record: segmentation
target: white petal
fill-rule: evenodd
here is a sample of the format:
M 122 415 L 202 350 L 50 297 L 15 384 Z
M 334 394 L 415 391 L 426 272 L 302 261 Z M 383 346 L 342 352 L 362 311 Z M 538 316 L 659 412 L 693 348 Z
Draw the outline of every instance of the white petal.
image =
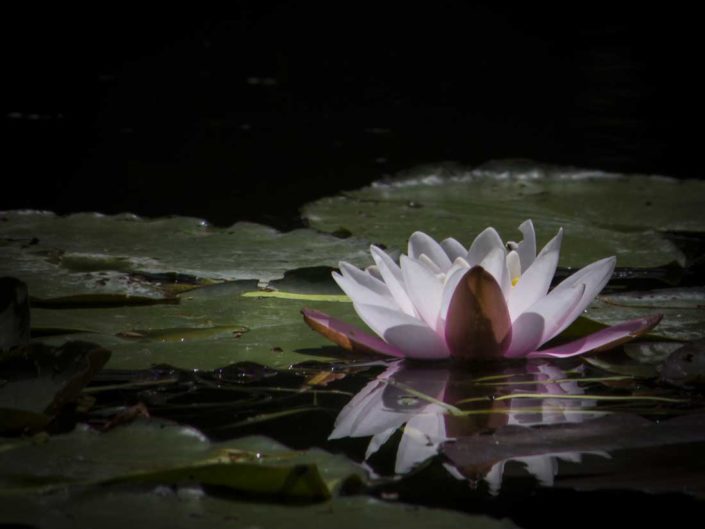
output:
M 462 270 L 468 270 L 470 267 L 469 263 L 462 257 L 459 257 L 454 260 L 453 264 L 446 274 L 445 282 L 447 282 L 457 271 Z
M 385 252 L 375 246 L 371 246 L 370 250 L 374 260 L 385 283 L 396 302 L 403 312 L 411 316 L 416 316 L 417 314 L 411 301 L 407 295 L 400 268 Z
M 511 287 L 511 282 L 508 276 L 505 254 L 506 255 L 504 247 L 499 248 L 493 248 L 478 265 L 484 269 L 492 275 L 502 290 L 506 299 L 508 292 Z
M 431 329 L 436 329 L 441 304 L 443 289 L 443 284 L 442 280 L 424 266 L 413 259 L 402 254 L 400 261 L 402 274 L 406 287 L 407 292 L 418 313 Z
M 484 477 L 485 482 L 488 483 L 489 493 L 494 496 L 498 494 L 500 490 L 502 482 L 503 474 L 505 466 L 506 460 L 505 461 L 501 461 L 492 466 L 491 468 Z
M 453 238 L 447 238 L 440 243 L 442 248 L 446 253 L 450 261 L 454 262 L 457 258 L 462 257 L 464 258 L 467 254 L 467 250 L 460 242 Z
M 387 383 L 379 379 L 375 379 L 366 385 L 341 411 L 335 421 L 335 427 L 328 439 L 337 439 L 347 437 L 363 437 L 377 434 L 388 429 L 394 431 L 408 420 L 411 414 L 390 410 L 385 406 L 383 398 Z M 387 370 L 383 376 L 389 376 L 398 369 L 398 364 Z
M 368 445 L 365 455 L 365 460 L 369 459 L 372 455 L 378 451 L 389 439 L 398 429 L 398 427 L 393 427 L 382 431 L 373 435 Z
M 535 456 L 531 456 L 515 459 L 518 461 L 522 461 L 526 466 L 527 471 L 534 476 L 535 476 L 541 485 L 549 487 L 553 485 L 555 476 L 557 472 L 557 461 L 550 455 L 539 455 Z
M 445 322 L 449 306 L 456 288 L 466 272 L 470 267 L 464 259 L 458 257 L 447 274 L 446 279 L 444 283 L 438 322 L 436 328 L 436 332 L 441 336 L 445 336 Z
M 339 268 L 343 276 L 347 277 L 357 283 L 366 287 L 380 295 L 387 296 L 391 295 L 387 287 L 382 280 L 374 277 L 368 273 L 346 262 L 342 261 L 339 264 Z
M 536 256 L 536 237 L 534 227 L 532 221 L 529 219 L 520 224 L 519 228 L 524 238 L 517 246 L 516 252 L 519 254 L 522 270 L 527 270 L 528 268 L 533 262 Z
M 407 473 L 419 464 L 436 455 L 440 444 L 447 440 L 443 413 L 421 413 L 412 417 L 405 427 L 403 435 L 398 448 L 395 466 L 395 473 L 400 474 Z
M 510 279 L 511 279 L 513 283 L 515 279 L 519 279 L 521 275 L 521 265 L 518 253 L 513 250 L 508 252 L 506 257 L 507 267 Z
M 338 265 L 343 277 L 361 287 L 363 287 L 375 294 L 393 302 L 393 298 L 389 289 L 382 279 L 378 278 L 366 271 L 359 270 L 358 268 L 346 262 L 342 261 Z
M 439 268 L 444 272 L 451 267 L 451 261 L 446 253 L 441 246 L 432 238 L 423 232 L 417 231 L 410 236 L 408 244 L 408 256 L 418 260 L 421 254 L 425 254 Z
M 442 274 L 443 272 L 440 267 L 433 262 L 426 254 L 421 254 L 418 259 L 419 263 L 426 267 L 426 269 L 432 273 L 432 274 L 437 275 Z
M 333 271 L 333 278 L 346 295 L 354 302 L 382 306 L 392 310 L 400 310 L 397 304 L 389 293 L 382 295 L 365 286 L 355 282 L 352 278 L 341 275 Z
M 580 283 L 585 284 L 585 291 L 580 300 L 567 316 L 564 322 L 560 327 L 556 329 L 554 335 L 545 339 L 547 340 L 560 333 L 582 314 L 585 309 L 606 285 L 613 273 L 616 262 L 616 257 L 610 257 L 595 262 L 585 267 L 567 278 L 551 291 L 560 291 L 564 289 L 569 289 Z
M 506 251 L 499 235 L 494 228 L 488 227 L 476 237 L 469 249 L 466 259 L 470 266 L 474 266 L 478 264 L 494 249 L 499 248 L 503 251 Z
M 383 279 L 381 275 L 377 266 L 375 265 L 371 265 L 367 267 L 366 266 L 365 271 L 373 277 L 383 282 Z
M 582 284 L 558 292 L 554 289 L 549 295 L 542 298 L 535 303 L 512 324 L 512 331 L 511 342 L 505 356 L 510 357 L 522 357 L 537 350 L 542 344 L 557 334 L 556 329 L 560 328 L 575 306 L 580 302 L 586 287 Z
M 541 251 L 529 268 L 524 271 L 518 282 L 511 290 L 508 296 L 508 308 L 512 322 L 533 304 L 547 293 L 554 275 L 558 263 L 563 233 L 562 227 L 558 233 Z
M 391 426 L 395 428 L 400 424 L 397 419 L 390 421 L 385 417 L 380 419 L 380 415 L 374 412 L 378 410 L 383 410 L 382 396 L 386 383 L 375 379 L 369 383 L 359 392 L 353 398 L 341 411 L 336 419 L 333 432 L 329 435 L 329 439 L 337 439 L 347 437 L 358 437 L 371 435 Z
M 394 311 L 378 306 L 353 303 L 353 305 L 358 315 L 370 328 L 387 342 L 401 350 L 409 357 L 430 359 L 437 358 L 447 358 L 450 354 L 443 339 L 439 336 L 428 326 L 424 322 L 399 311 Z

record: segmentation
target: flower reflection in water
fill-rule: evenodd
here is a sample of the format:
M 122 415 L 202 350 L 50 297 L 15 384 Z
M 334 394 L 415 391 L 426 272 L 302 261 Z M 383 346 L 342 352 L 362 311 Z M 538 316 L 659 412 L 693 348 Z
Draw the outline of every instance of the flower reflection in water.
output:
M 593 410 L 595 403 L 593 399 L 566 399 L 559 396 L 584 394 L 584 390 L 560 368 L 546 361 L 533 361 L 512 366 L 490 376 L 468 377 L 468 372 L 446 366 L 414 366 L 398 361 L 359 392 L 340 412 L 330 439 L 349 437 L 371 437 L 365 456 L 366 460 L 376 453 L 402 427 L 402 434 L 396 454 L 395 473 L 405 474 L 439 453 L 442 443 L 480 433 L 488 433 L 505 426 L 520 428 L 581 422 L 599 417 L 604 414 Z M 500 488 L 505 465 L 511 460 L 523 463 L 528 471 L 543 485 L 551 485 L 557 470 L 557 460 L 579 461 L 582 453 L 569 451 L 516 457 L 498 461 L 488 467 L 459 469 L 449 463 L 443 464 L 449 473 L 459 479 L 484 479 L 491 493 L 497 493 Z M 464 402 L 462 412 L 452 404 Z M 513 399 L 506 396 L 520 393 L 522 398 Z M 480 405 L 469 408 L 467 403 Z M 590 452 L 605 456 L 604 452 Z

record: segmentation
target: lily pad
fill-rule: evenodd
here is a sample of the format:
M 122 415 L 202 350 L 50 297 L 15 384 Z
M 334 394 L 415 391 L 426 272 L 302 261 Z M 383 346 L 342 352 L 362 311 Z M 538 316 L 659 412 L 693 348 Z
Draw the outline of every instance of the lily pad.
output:
M 663 313 L 663 318 L 659 324 L 652 332 L 652 336 L 667 340 L 692 341 L 705 337 L 705 288 L 699 287 L 683 288 L 658 289 L 646 292 L 629 292 L 601 296 L 591 304 L 586 313 L 588 317 L 604 324 L 611 324 L 642 316 L 649 313 Z
M 320 352 L 329 342 L 303 325 L 300 313 L 302 306 L 315 307 L 347 320 L 358 320 L 350 303 L 271 298 L 262 290 L 263 297 L 256 296 L 258 291 L 253 282 L 230 282 L 191 290 L 178 296 L 179 304 L 82 309 L 35 309 L 32 314 L 35 329 L 60 329 L 84 332 L 82 338 L 102 345 L 113 352 L 109 368 L 137 369 L 165 363 L 182 368 L 211 369 L 236 362 L 251 361 L 272 367 L 283 368 L 308 360 L 334 360 L 333 356 L 320 356 Z M 75 336 L 71 333 L 42 337 L 44 343 L 57 345 Z
M 427 528 L 430 520 L 436 529 L 470 527 L 477 529 L 510 529 L 518 527 L 508 520 L 499 520 L 483 515 L 472 515 L 450 510 L 430 508 L 396 502 L 391 503 L 364 496 L 339 497 L 325 503 L 292 507 L 268 503 L 247 502 L 210 496 L 197 487 L 168 488 L 159 487 L 144 491 L 129 491 L 111 490 L 67 499 L 58 495 L 26 498 L 0 497 L 0 511 L 8 524 L 71 529 L 75 527 L 100 527 L 106 529 L 131 527 L 159 527 L 167 525 L 174 529 L 211 529 L 217 527 L 260 527 L 288 529 L 293 526 L 312 527 L 324 527 L 333 526 L 339 529 L 357 529 L 361 527 L 389 527 L 398 526 L 410 529 Z
M 110 216 L 93 213 L 83 213 L 61 216 L 39 211 L 10 211 L 0 213 L 0 275 L 10 275 L 26 282 L 31 295 L 38 298 L 50 298 L 88 294 L 118 294 L 147 297 L 164 297 L 166 283 L 188 278 L 192 281 L 218 281 L 252 279 L 264 281 L 281 278 L 285 271 L 304 267 L 328 265 L 333 266 L 341 259 L 359 261 L 366 255 L 366 243 L 353 239 L 344 240 L 308 229 L 300 229 L 284 233 L 263 225 L 241 222 L 227 228 L 217 228 L 200 219 L 181 217 L 146 219 L 127 214 Z
M 131 424 L 101 434 L 81 426 L 69 434 L 53 436 L 43 442 L 27 441 L 0 448 L 0 461 L 4 472 L 0 480 L 0 496 L 18 488 L 27 491 L 49 491 L 58 486 L 119 483 L 197 483 L 224 486 L 241 492 L 318 501 L 328 498 L 348 479 L 362 480 L 364 475 L 359 467 L 345 458 L 314 449 L 307 451 L 294 451 L 268 438 L 252 437 L 224 443 L 210 443 L 198 430 L 161 421 L 139 420 Z
M 462 474 L 470 478 L 486 474 L 500 480 L 506 462 L 513 460 L 524 463 L 546 485 L 575 487 L 585 490 L 617 488 L 631 488 L 653 492 L 686 492 L 702 497 L 705 493 L 705 483 L 702 478 L 703 464 L 692 454 L 693 444 L 705 442 L 705 417 L 700 414 L 683 416 L 655 423 L 641 417 L 629 414 L 612 414 L 581 423 L 549 425 L 539 428 L 505 426 L 488 435 L 467 436 L 443 445 L 442 451 Z M 559 460 L 581 464 L 572 466 L 564 478 L 556 465 Z M 615 466 L 615 459 L 621 466 L 616 476 L 604 468 L 608 465 Z M 659 447 L 658 457 L 648 457 L 645 462 L 642 454 Z M 599 456 L 588 460 L 582 456 Z M 678 461 L 678 467 L 673 466 L 674 461 Z M 673 478 L 676 471 L 679 478 Z
M 566 232 L 560 262 L 564 266 L 583 266 L 602 257 L 616 255 L 620 266 L 662 266 L 676 260 L 684 265 L 686 256 L 659 230 L 705 232 L 705 216 L 701 198 L 705 193 L 705 182 L 696 180 L 682 181 L 656 176 L 612 174 L 596 171 L 540 165 L 533 162 L 502 161 L 490 163 L 472 170 L 452 167 L 435 166 L 420 168 L 398 177 L 338 196 L 321 199 L 304 207 L 303 215 L 311 227 L 330 233 L 345 227 L 355 236 L 396 249 L 405 249 L 408 236 L 415 230 L 422 230 L 438 240 L 453 236 L 467 247 L 478 233 L 488 226 L 496 227 L 506 240 L 519 237 L 517 226 L 527 218 L 533 219 L 541 241 L 546 241 L 562 226 Z

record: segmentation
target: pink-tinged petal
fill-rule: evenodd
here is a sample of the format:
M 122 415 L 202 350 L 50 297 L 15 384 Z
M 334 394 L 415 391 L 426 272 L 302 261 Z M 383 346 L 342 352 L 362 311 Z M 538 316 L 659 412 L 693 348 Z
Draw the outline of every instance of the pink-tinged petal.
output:
M 586 284 L 580 284 L 568 289 L 563 289 L 554 293 L 553 291 L 543 298 L 538 301 L 527 310 L 530 312 L 540 314 L 545 320 L 544 331 L 541 340 L 542 344 L 546 342 L 555 336 L 565 328 L 573 321 L 572 314 L 576 306 L 580 304 L 584 298 L 586 289 Z
M 585 267 L 567 278 L 552 290 L 552 292 L 571 288 L 579 284 L 585 284 L 585 291 L 581 299 L 571 311 L 566 316 L 565 320 L 562 325 L 557 328 L 552 336 L 545 337 L 546 342 L 561 332 L 580 316 L 587 307 L 605 286 L 613 273 L 616 261 L 616 257 L 610 257 L 595 262 Z
M 511 357 L 522 357 L 535 350 L 547 340 L 546 336 L 554 336 L 554 330 L 562 325 L 565 318 L 580 300 L 584 293 L 585 286 L 581 284 L 570 289 L 566 289 L 556 292 L 555 290 L 535 303 L 512 323 L 512 336 L 510 345 L 504 356 Z
M 342 275 L 333 272 L 332 276 L 340 288 L 354 301 L 360 303 L 375 304 L 398 310 L 398 307 L 388 288 L 383 282 L 368 274 L 345 262 L 340 262 L 339 265 Z
M 441 336 L 445 336 L 445 326 L 448 310 L 454 293 L 459 283 L 465 274 L 470 268 L 466 261 L 462 258 L 457 258 L 453 265 L 447 274 L 443 289 L 441 305 L 436 331 Z
M 443 289 L 443 284 L 442 280 L 412 258 L 402 255 L 400 261 L 403 279 L 407 288 L 407 292 L 417 311 L 421 317 L 431 329 L 435 329 L 440 311 Z
M 451 262 L 453 262 L 460 257 L 465 258 L 467 254 L 467 250 L 460 242 L 453 238 L 447 238 L 440 243 L 443 249 Z
M 504 245 L 497 231 L 492 227 L 487 228 L 477 236 L 471 245 L 467 255 L 466 260 L 470 266 L 478 265 L 491 251 L 497 248 L 504 250 Z
M 521 315 L 512 325 L 511 342 L 503 356 L 510 358 L 516 358 L 526 356 L 526 354 L 537 349 L 542 343 L 541 339 L 544 331 L 544 319 L 538 314 L 528 312 Z
M 370 249 L 373 258 L 383 278 L 385 283 L 396 302 L 403 312 L 413 317 L 417 315 L 413 305 L 406 291 L 401 270 L 397 264 L 382 250 L 372 245 Z
M 305 321 L 309 327 L 346 350 L 358 353 L 375 353 L 397 357 L 403 357 L 405 353 L 390 345 L 379 338 L 366 333 L 354 326 L 332 317 L 324 313 L 310 309 L 302 309 L 302 313 Z
M 468 359 L 496 358 L 502 356 L 508 347 L 511 340 L 511 324 L 505 300 L 499 285 L 492 275 L 481 267 L 475 266 L 464 274 L 458 284 L 451 299 L 446 318 L 445 327 L 446 342 L 453 356 Z
M 549 289 L 558 263 L 563 233 L 561 228 L 555 237 L 547 244 L 529 267 L 524 272 L 514 287 L 510 289 L 507 302 L 511 319 L 515 320 L 525 311 L 541 298 L 545 296 Z
M 356 267 L 346 262 L 342 261 L 339 264 L 339 269 L 343 276 L 347 278 L 381 296 L 391 298 L 391 294 L 388 288 L 383 281 L 375 277 L 368 272 L 364 272 Z
M 661 313 L 647 317 L 631 320 L 601 330 L 571 342 L 543 350 L 530 353 L 528 358 L 564 358 L 579 355 L 591 351 L 602 351 L 610 349 L 632 340 L 646 333 L 656 326 L 662 318 Z
M 400 312 L 373 305 L 355 304 L 353 305 L 357 313 L 367 326 L 388 343 L 403 353 L 405 357 L 421 359 L 434 359 L 447 358 L 450 354 L 443 340 L 427 325 L 422 321 Z
M 478 265 L 493 276 L 498 285 L 500 285 L 504 298 L 506 299 L 508 292 L 511 288 L 511 281 L 508 274 L 506 259 L 506 252 L 504 248 L 493 248 Z
M 518 227 L 523 236 L 523 240 L 518 244 L 516 250 L 519 255 L 521 266 L 523 271 L 527 270 L 528 268 L 533 262 L 536 256 L 537 245 L 536 244 L 536 237 L 534 227 L 532 222 L 529 218 Z
M 418 231 L 410 236 L 408 244 L 408 256 L 414 259 L 419 259 L 422 254 L 426 255 L 435 265 L 443 271 L 446 271 L 451 265 L 451 261 L 446 253 L 438 242 L 428 235 L 422 232 Z
M 398 306 L 391 296 L 391 293 L 386 296 L 377 293 L 363 285 L 357 283 L 349 277 L 343 276 L 333 271 L 332 277 L 344 293 L 353 301 L 359 303 L 371 304 L 383 306 L 395 310 L 399 310 Z

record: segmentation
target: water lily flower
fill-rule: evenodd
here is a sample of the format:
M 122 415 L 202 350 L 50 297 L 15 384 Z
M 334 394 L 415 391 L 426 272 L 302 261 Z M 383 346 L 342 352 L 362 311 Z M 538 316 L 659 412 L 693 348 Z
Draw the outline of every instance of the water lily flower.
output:
M 379 338 L 321 312 L 303 309 L 304 319 L 312 328 L 346 349 L 419 359 L 462 358 L 466 359 L 560 357 L 575 356 L 592 350 L 613 347 L 647 332 L 661 320 L 661 314 L 623 322 L 568 343 L 542 349 L 542 345 L 558 335 L 577 319 L 607 283 L 613 272 L 616 260 L 613 256 L 599 260 L 579 270 L 549 291 L 558 262 L 563 233 L 561 228 L 537 255 L 534 224 L 528 219 L 519 226 L 523 241 L 504 244 L 496 230 L 490 227 L 478 235 L 468 249 L 455 239 L 449 238 L 439 243 L 425 233 L 417 231 L 409 238 L 407 254 L 402 254 L 398 264 L 378 246 L 370 246 L 374 264 L 363 271 L 345 262 L 339 262 L 340 273 L 334 272 L 333 277 L 342 290 L 349 296 L 358 315 Z

